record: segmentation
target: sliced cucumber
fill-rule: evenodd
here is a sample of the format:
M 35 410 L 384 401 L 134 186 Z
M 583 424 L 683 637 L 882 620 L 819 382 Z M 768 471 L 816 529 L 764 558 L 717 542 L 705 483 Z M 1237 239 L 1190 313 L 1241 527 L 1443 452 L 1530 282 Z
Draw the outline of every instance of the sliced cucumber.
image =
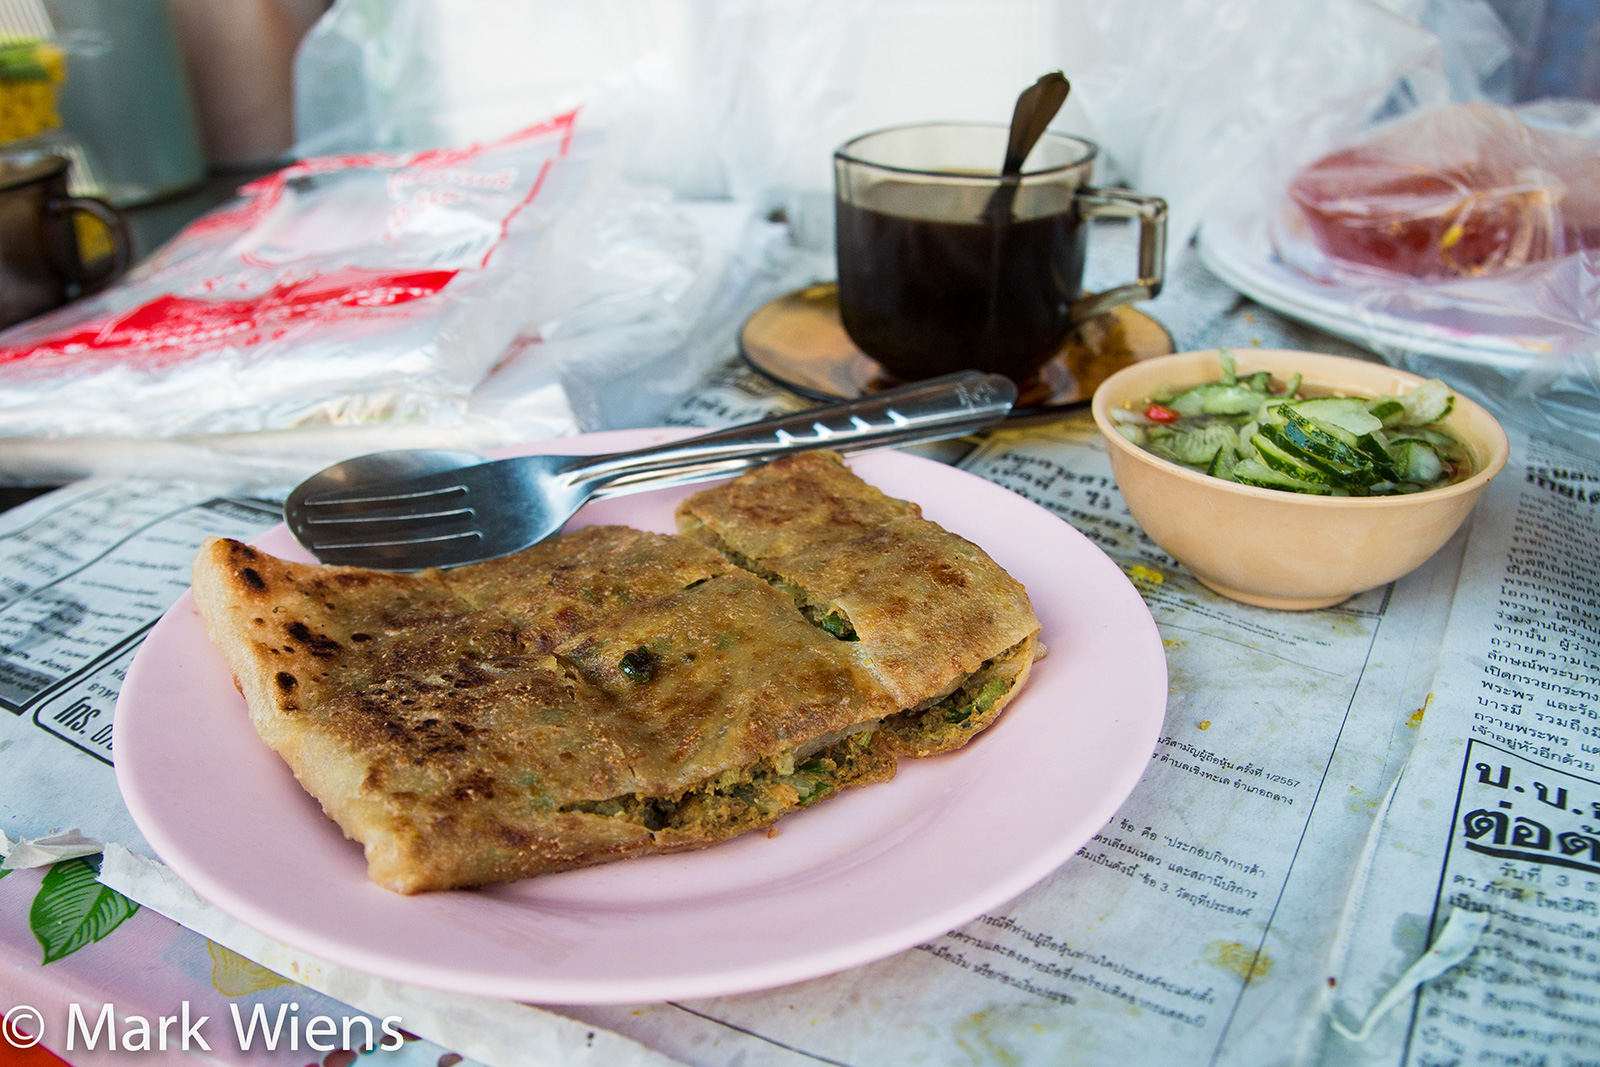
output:
M 1241 458 L 1238 451 L 1231 447 L 1225 447 L 1218 450 L 1212 459 L 1206 471 L 1208 475 L 1226 480 L 1232 480 L 1232 473 Z
M 1282 429 L 1294 448 L 1312 456 L 1348 467 L 1360 467 L 1364 461 L 1358 448 L 1360 439 L 1339 428 L 1305 418 L 1300 413 L 1298 407 L 1284 407 L 1285 420 Z
M 1260 431 L 1258 425 L 1253 422 L 1248 424 L 1240 433 L 1239 451 L 1241 458 L 1254 458 L 1259 461 L 1260 456 L 1256 453 L 1254 442 Z
M 1396 444 L 1405 440 L 1419 440 L 1432 446 L 1437 450 L 1449 450 L 1457 447 L 1458 442 L 1448 434 L 1424 427 L 1404 427 L 1396 429 L 1390 441 Z
M 1408 441 L 1396 448 L 1396 465 L 1402 469 L 1404 480 L 1424 484 L 1436 481 L 1443 476 L 1443 463 L 1435 451 L 1428 445 L 1420 441 Z
M 1232 470 L 1233 480 L 1239 483 L 1258 487 L 1285 490 L 1316 495 L 1334 495 L 1332 487 L 1302 480 L 1275 470 L 1260 461 L 1246 458 L 1241 460 Z
M 1253 416 L 1260 408 L 1265 395 L 1244 385 L 1236 385 L 1225 390 L 1218 390 L 1203 401 L 1206 412 L 1210 414 Z
M 1363 459 L 1353 463 L 1341 463 L 1328 458 L 1324 450 L 1307 450 L 1305 438 L 1291 424 L 1280 427 L 1266 427 L 1258 437 L 1258 450 L 1264 462 L 1282 471 L 1316 482 L 1346 489 L 1360 489 L 1380 478 Z M 1297 463 L 1296 467 L 1285 466 L 1268 455 L 1269 446 Z
M 1295 374 L 1279 392 L 1270 373 L 1259 371 L 1241 377 L 1231 352 L 1221 352 L 1222 379 L 1153 398 L 1177 415 L 1160 423 L 1130 413 L 1117 428 L 1126 437 L 1166 460 L 1243 484 L 1321 495 L 1390 495 L 1422 491 L 1448 483 L 1472 468 L 1463 444 L 1435 424 L 1450 412 L 1454 398 L 1441 382 L 1431 380 L 1404 396 L 1371 399 L 1339 396 L 1298 397 L 1301 375 Z
M 1398 400 L 1391 397 L 1382 397 L 1368 402 L 1368 411 L 1375 417 L 1386 423 L 1392 418 L 1396 417 L 1403 413 L 1404 407 Z
M 1169 438 L 1165 440 L 1159 440 L 1152 437 L 1144 445 L 1145 450 L 1163 459 L 1182 465 L 1187 465 L 1168 445 Z
M 1351 398 L 1327 397 L 1297 401 L 1291 406 L 1300 415 L 1343 430 L 1357 437 L 1370 433 L 1383 427 L 1382 420 L 1373 416 L 1367 409 L 1364 401 Z
M 1164 446 L 1177 457 L 1178 461 L 1190 465 L 1207 466 L 1222 448 L 1238 449 L 1238 435 L 1234 428 L 1224 423 L 1213 423 L 1190 429 L 1182 429 L 1163 442 Z
M 1377 477 L 1382 480 L 1396 480 L 1402 475 L 1393 456 L 1391 444 L 1381 430 L 1363 436 L 1358 440 L 1357 448 L 1367 459 Z
M 1159 401 L 1163 406 L 1181 416 L 1197 416 L 1203 414 L 1203 398 L 1198 389 L 1206 387 L 1197 387 L 1179 393 L 1171 397 Z
M 1222 383 L 1218 382 L 1195 387 L 1178 394 L 1163 405 L 1180 415 L 1193 416 L 1205 414 L 1220 415 L 1251 415 L 1259 410 L 1265 395 L 1239 383 Z
M 1311 463 L 1280 445 L 1268 430 L 1258 435 L 1254 440 L 1257 453 L 1264 464 L 1280 473 L 1305 481 L 1328 486 L 1341 486 L 1344 481 L 1339 475 Z
M 1231 385 L 1237 383 L 1237 371 L 1235 358 L 1230 349 L 1220 348 L 1218 354 L 1222 375 L 1220 384 Z
M 1395 419 L 1394 424 L 1408 426 L 1426 426 L 1447 416 L 1453 408 L 1454 396 L 1447 385 L 1438 379 L 1432 379 L 1422 383 L 1412 392 L 1396 398 L 1402 406 L 1402 411 Z M 1391 424 L 1385 419 L 1385 425 Z

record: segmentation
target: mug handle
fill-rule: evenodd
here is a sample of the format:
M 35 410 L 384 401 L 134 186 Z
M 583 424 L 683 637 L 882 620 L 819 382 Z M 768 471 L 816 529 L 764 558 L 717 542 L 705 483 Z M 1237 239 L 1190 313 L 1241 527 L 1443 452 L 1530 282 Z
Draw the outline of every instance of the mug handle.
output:
M 64 196 L 50 198 L 48 209 L 57 216 L 69 216 L 73 212 L 81 212 L 91 215 L 105 224 L 111 235 L 113 250 L 107 264 L 93 271 L 85 271 L 72 280 L 81 287 L 80 297 L 99 291 L 126 272 L 131 265 L 133 256 L 133 242 L 125 219 L 114 207 L 102 200 L 92 197 Z
M 1085 187 L 1076 193 L 1076 202 L 1080 218 L 1086 220 L 1101 217 L 1137 218 L 1139 222 L 1138 280 L 1103 292 L 1084 295 L 1073 304 L 1071 317 L 1075 323 L 1104 313 L 1115 307 L 1135 301 L 1154 298 L 1161 291 L 1164 281 L 1167 203 L 1164 199 L 1117 189 L 1102 189 Z

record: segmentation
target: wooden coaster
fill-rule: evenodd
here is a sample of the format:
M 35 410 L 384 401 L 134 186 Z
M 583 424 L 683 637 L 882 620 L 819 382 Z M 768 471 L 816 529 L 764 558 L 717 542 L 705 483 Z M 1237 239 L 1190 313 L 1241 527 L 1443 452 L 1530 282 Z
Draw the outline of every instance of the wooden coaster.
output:
M 762 375 L 799 394 L 817 400 L 851 399 L 899 383 L 852 343 L 841 322 L 835 283 L 819 283 L 779 297 L 760 308 L 746 320 L 740 335 L 740 352 L 745 361 Z M 1053 415 L 1084 407 L 1101 381 L 1119 369 L 1138 360 L 1174 352 L 1173 338 L 1159 322 L 1133 307 L 1124 306 L 1079 324 L 1069 335 L 1058 354 L 1042 367 L 1038 378 L 1022 391 L 1010 417 L 1014 419 Z

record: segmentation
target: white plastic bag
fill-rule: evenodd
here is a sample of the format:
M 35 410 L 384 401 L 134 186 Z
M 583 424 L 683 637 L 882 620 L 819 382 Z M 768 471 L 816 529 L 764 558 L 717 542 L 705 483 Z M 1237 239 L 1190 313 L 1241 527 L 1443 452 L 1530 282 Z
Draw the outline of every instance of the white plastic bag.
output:
M 571 112 L 484 145 L 399 155 L 367 154 L 310 158 L 243 188 L 242 199 L 195 222 L 133 276 L 105 293 L 0 334 L 0 437 L 99 435 L 138 438 L 390 422 L 446 425 L 461 418 L 472 390 L 484 379 L 528 317 L 527 281 L 537 270 L 550 225 L 574 202 L 590 155 Z
M 631 175 L 667 185 L 681 196 L 739 198 L 763 212 L 782 208 L 801 246 L 832 250 L 832 150 L 850 137 L 885 125 L 932 120 L 1008 122 L 1017 93 L 1047 69 L 1063 69 L 1075 87 L 1053 128 L 1101 141 L 1109 166 L 1104 175 L 1169 199 L 1171 248 L 1180 251 L 1208 204 L 1233 184 L 1265 141 L 1306 135 L 1307 128 L 1358 122 L 1381 104 L 1398 79 L 1425 69 L 1443 81 L 1436 38 L 1405 17 L 1369 0 L 1162 0 L 1120 4 L 1091 0 L 995 0 L 965 5 L 928 0 L 766 0 L 756 4 L 721 0 L 479 0 L 466 6 L 439 0 L 339 0 L 302 47 L 297 66 L 297 125 L 302 150 L 423 147 L 508 129 L 522 108 L 578 99 L 611 105 L 606 118 L 627 116 Z M 1393 0 L 1395 6 L 1420 9 L 1423 0 Z

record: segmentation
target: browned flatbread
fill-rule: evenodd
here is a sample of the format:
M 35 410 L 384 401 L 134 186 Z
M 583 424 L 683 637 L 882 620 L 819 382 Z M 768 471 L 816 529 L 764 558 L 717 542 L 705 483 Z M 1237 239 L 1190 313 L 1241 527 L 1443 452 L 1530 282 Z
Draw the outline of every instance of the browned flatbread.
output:
M 651 852 L 700 847 L 761 826 L 838 788 L 893 776 L 893 754 L 872 725 L 898 709 L 837 640 L 807 624 L 779 592 L 691 541 L 616 527 L 591 527 L 510 558 L 447 571 L 404 575 L 284 562 L 235 541 L 209 540 L 196 560 L 193 591 L 212 638 L 232 667 L 259 732 L 342 829 L 365 846 L 373 881 L 404 893 L 500 881 Z M 619 667 L 624 652 L 647 648 L 651 679 L 627 679 Z
M 893 777 L 896 757 L 954 748 L 989 723 L 1026 676 L 1038 622 L 995 624 L 996 606 L 1026 609 L 1026 594 L 975 547 L 918 518 L 914 506 L 882 497 L 835 463 L 776 472 L 817 507 L 853 510 L 847 537 L 820 533 L 764 560 L 799 559 L 799 574 L 862 629 L 861 640 L 845 640 L 817 624 L 816 611 L 768 571 L 753 571 L 692 538 L 592 526 L 502 559 L 448 570 L 401 574 L 285 562 L 235 541 L 209 540 L 195 562 L 193 592 L 212 639 L 235 674 L 256 728 L 348 837 L 363 843 L 373 881 L 402 893 L 486 884 L 643 854 L 703 847 L 762 826 L 841 789 Z M 867 556 L 878 551 L 898 554 L 894 569 L 910 586 L 872 572 Z M 915 657 L 905 644 L 914 641 L 969 641 L 976 649 L 929 648 Z M 757 476 L 753 484 L 764 497 L 782 496 Z M 913 627 L 905 612 L 927 616 Z
M 891 498 L 851 473 L 836 452 L 814 451 L 789 456 L 685 501 L 678 513 L 680 529 L 789 593 L 802 613 L 851 636 L 863 661 L 908 713 L 889 723 L 908 755 L 926 756 L 957 747 L 995 719 L 1025 681 L 1038 649 L 1039 624 L 1024 588 L 977 546 L 921 517 L 916 504 Z

